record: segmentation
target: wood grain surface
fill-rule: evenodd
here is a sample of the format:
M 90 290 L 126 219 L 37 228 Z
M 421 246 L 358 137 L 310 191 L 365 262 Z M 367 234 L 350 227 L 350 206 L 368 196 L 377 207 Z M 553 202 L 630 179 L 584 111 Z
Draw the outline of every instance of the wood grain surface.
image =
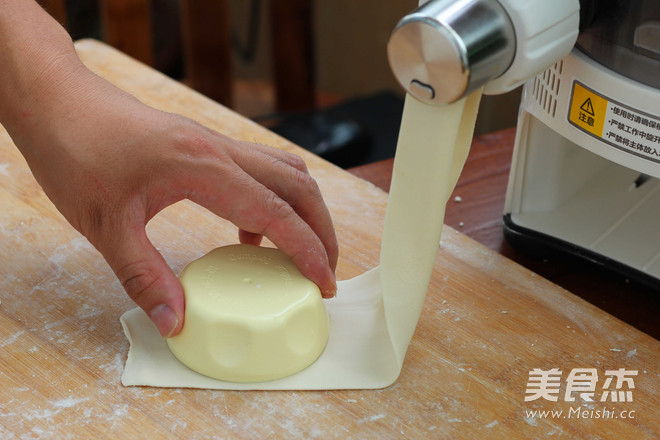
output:
M 446 227 L 425 306 L 398 381 L 387 389 L 313 392 L 233 392 L 120 386 L 119 380 L 128 348 L 117 319 L 125 311 L 134 307 L 99 254 L 63 220 L 35 183 L 25 163 L 4 131 L 0 131 L 0 302 L 0 438 L 204 438 L 481 439 L 582 438 L 605 439 L 651 439 L 660 436 L 660 343 L 453 229 Z M 232 136 L 268 144 L 301 154 L 319 183 L 335 221 L 341 247 L 338 277 L 345 280 L 377 265 L 387 193 L 323 161 L 219 105 L 96 41 L 78 41 L 77 48 L 86 65 L 148 104 L 185 115 Z M 163 211 L 149 224 L 149 235 L 175 271 L 213 247 L 238 241 L 235 227 L 193 204 L 183 201 Z M 599 376 L 596 396 L 601 396 L 607 370 L 637 370 L 631 402 L 568 402 L 563 396 L 571 369 L 593 368 Z M 558 401 L 523 401 L 531 369 L 561 369 L 563 376 Z M 570 416 L 569 410 L 612 410 L 616 417 Z M 563 410 L 564 418 L 530 414 L 534 410 Z

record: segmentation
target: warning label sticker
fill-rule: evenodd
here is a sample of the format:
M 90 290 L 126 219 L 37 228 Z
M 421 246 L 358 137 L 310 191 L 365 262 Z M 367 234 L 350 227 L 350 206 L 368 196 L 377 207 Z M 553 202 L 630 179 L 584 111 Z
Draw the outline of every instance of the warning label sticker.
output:
M 587 98 L 580 108 L 582 110 L 588 114 L 592 116 L 595 116 L 595 114 L 591 100 L 591 98 Z
M 660 163 L 660 117 L 648 114 L 632 107 L 612 100 L 574 80 L 568 119 L 570 124 L 596 138 L 619 149 L 649 160 Z

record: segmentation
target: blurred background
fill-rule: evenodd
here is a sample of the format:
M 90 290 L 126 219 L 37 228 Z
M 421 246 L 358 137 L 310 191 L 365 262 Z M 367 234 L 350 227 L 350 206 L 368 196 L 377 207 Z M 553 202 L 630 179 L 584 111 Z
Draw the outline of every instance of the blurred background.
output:
M 386 47 L 390 32 L 399 19 L 416 7 L 416 0 L 210 0 L 40 0 L 41 4 L 66 27 L 73 39 L 92 38 L 102 40 L 282 135 L 342 167 L 348 168 L 393 157 L 403 103 L 403 93 L 392 75 L 387 62 Z M 520 96 L 520 89 L 505 95 L 483 98 L 475 134 L 488 133 L 515 126 Z

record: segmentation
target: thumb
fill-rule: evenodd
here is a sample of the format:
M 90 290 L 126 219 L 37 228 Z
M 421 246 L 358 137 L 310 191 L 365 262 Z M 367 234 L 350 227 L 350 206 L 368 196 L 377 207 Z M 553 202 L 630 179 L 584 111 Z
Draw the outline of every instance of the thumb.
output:
M 126 292 L 140 308 L 144 310 L 156 326 L 162 336 L 166 338 L 177 335 L 183 326 L 184 308 L 184 296 L 182 286 L 162 256 L 150 242 L 143 229 L 134 236 L 128 236 L 108 244 L 105 248 L 100 250 L 122 284 Z

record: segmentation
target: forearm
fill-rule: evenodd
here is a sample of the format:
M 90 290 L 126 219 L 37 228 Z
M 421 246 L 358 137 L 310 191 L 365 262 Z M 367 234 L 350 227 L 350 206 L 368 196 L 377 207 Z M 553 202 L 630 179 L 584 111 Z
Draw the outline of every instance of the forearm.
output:
M 54 105 L 71 72 L 83 68 L 73 48 L 71 39 L 65 30 L 53 19 L 33 0 L 3 0 L 0 10 L 0 121 L 15 139 L 36 128 L 43 114 L 48 114 L 50 106 Z

